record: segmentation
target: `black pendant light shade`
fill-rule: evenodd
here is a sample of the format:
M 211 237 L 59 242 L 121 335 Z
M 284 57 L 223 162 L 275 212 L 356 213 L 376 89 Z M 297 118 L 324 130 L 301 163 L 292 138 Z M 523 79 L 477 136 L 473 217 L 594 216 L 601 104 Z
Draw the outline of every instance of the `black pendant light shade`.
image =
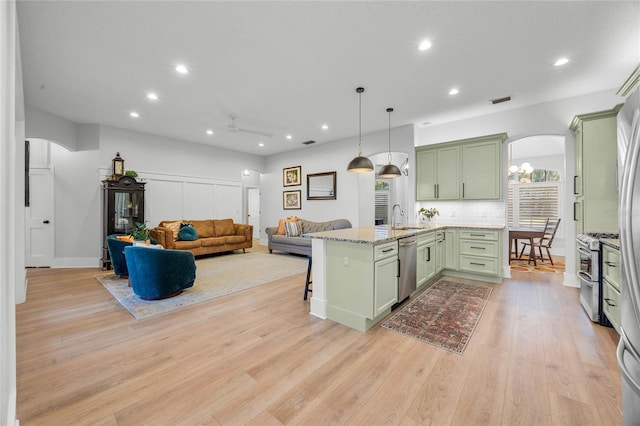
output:
M 380 169 L 378 176 L 384 178 L 395 178 L 401 176 L 401 172 L 399 168 L 391 163 L 391 122 L 390 118 L 391 116 L 391 112 L 393 112 L 393 108 L 387 108 L 386 112 L 387 111 L 389 115 L 389 132 L 388 155 L 388 163 Z
M 374 169 L 373 163 L 366 157 L 362 157 L 361 122 L 361 95 L 363 91 L 364 93 L 364 88 L 360 87 L 355 90 L 359 95 L 359 151 L 358 156 L 353 159 L 349 164 L 347 170 L 349 172 L 356 173 L 372 172 Z

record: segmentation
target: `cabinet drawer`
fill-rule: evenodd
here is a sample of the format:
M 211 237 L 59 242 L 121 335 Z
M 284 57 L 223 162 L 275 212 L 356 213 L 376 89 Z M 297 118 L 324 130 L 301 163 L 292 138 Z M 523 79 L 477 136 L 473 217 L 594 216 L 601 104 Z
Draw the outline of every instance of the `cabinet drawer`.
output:
M 498 241 L 498 231 L 476 230 L 461 230 L 459 236 L 460 239 L 483 240 Z
M 497 258 L 498 256 L 498 245 L 497 241 L 482 241 L 464 240 L 460 240 L 460 254 L 463 255 L 480 256 L 484 257 Z
M 387 243 L 375 246 L 374 249 L 374 259 L 375 261 L 383 259 L 392 256 L 396 256 L 398 252 L 398 245 L 397 240 L 393 242 Z
M 610 282 L 605 279 L 603 281 L 603 311 L 618 333 L 620 333 L 620 293 Z
M 603 277 L 607 279 L 610 284 L 619 291 L 620 289 L 620 252 L 614 249 L 607 246 L 603 246 L 603 260 L 602 265 L 603 271 Z
M 418 234 L 417 237 L 417 243 L 420 245 L 435 241 L 436 237 L 436 233 L 434 232 L 428 232 L 426 233 Z
M 464 271 L 483 274 L 498 275 L 498 263 L 497 259 L 489 258 L 478 257 L 468 256 L 461 255 L 459 259 L 459 270 Z

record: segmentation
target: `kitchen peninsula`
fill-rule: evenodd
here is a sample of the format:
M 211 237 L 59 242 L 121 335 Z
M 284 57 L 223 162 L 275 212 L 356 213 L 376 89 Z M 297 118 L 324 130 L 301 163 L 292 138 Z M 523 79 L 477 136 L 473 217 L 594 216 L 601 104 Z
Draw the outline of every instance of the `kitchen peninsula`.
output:
M 398 300 L 398 278 L 405 267 L 414 259 L 412 279 L 416 279 L 413 295 L 433 284 L 441 274 L 496 283 L 501 283 L 502 231 L 505 225 L 483 225 L 421 224 L 395 227 L 383 226 L 362 227 L 320 232 L 306 235 L 312 239 L 313 277 L 313 294 L 310 304 L 310 313 L 315 316 L 335 321 L 361 331 L 366 331 L 390 313 L 393 306 L 403 300 Z M 399 251 L 399 241 L 411 241 L 416 239 L 415 252 L 408 256 Z

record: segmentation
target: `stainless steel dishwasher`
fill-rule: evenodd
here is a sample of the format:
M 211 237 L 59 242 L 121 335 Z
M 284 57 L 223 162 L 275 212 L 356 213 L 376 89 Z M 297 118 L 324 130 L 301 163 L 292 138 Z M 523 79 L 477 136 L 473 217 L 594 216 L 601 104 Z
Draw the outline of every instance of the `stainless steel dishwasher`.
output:
M 414 236 L 407 237 L 398 239 L 398 244 L 399 248 L 398 253 L 399 264 L 398 273 L 398 303 L 404 301 L 416 288 L 416 273 L 417 251 L 417 237 Z

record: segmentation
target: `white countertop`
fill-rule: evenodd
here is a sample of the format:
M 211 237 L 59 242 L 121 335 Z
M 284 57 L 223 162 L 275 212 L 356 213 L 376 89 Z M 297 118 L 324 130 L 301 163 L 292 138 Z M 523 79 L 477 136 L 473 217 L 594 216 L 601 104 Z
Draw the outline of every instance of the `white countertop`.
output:
M 393 241 L 402 238 L 441 229 L 450 228 L 483 229 L 488 230 L 500 230 L 504 229 L 504 225 L 476 224 L 419 224 L 399 225 L 394 229 L 387 225 L 371 226 L 318 232 L 304 235 L 305 237 L 323 239 L 327 240 L 342 241 L 375 245 Z M 406 227 L 408 229 L 396 229 Z

